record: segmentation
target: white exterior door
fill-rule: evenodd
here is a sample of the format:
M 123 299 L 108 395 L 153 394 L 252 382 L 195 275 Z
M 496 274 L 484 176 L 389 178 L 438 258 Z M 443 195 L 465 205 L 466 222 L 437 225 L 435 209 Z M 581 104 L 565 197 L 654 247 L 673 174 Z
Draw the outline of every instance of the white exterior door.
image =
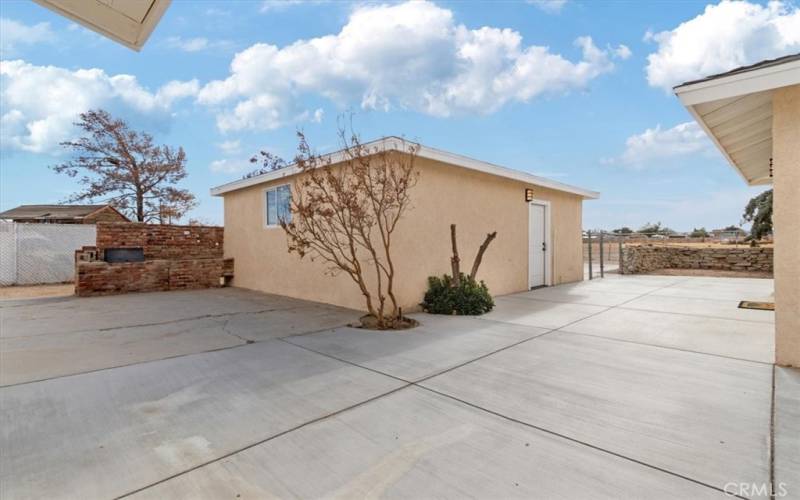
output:
M 531 203 L 529 206 L 529 287 L 532 288 L 546 285 L 547 259 L 548 251 L 546 233 L 547 229 L 546 206 L 541 204 Z

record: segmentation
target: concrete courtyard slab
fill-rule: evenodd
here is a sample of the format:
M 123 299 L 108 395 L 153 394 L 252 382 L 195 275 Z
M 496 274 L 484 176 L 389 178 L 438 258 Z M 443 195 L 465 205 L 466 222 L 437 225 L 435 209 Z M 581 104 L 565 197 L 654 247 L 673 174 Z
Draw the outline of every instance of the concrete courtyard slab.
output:
M 627 341 L 767 363 L 774 361 L 774 327 L 772 323 L 747 321 L 619 308 L 615 308 L 603 312 L 589 319 L 576 322 L 566 327 L 565 331 Z
M 724 300 L 697 298 L 678 297 L 658 295 L 645 295 L 626 303 L 622 307 L 626 309 L 635 309 L 659 312 L 667 312 L 700 316 L 704 316 L 745 321 L 751 321 L 769 323 L 774 323 L 775 313 L 771 311 L 744 309 L 738 308 L 739 300 Z
M 775 445 L 774 472 L 776 488 L 778 494 L 778 487 L 783 483 L 786 493 L 785 498 L 800 498 L 800 369 L 775 367 L 775 424 L 774 435 Z
M 358 318 L 359 312 L 336 307 L 239 289 L 216 289 L 212 290 L 156 293 L 94 298 L 73 298 L 56 302 L 44 299 L 34 306 L 4 307 L 0 311 L 5 324 L 0 342 L 0 386 L 32 381 L 231 347 L 253 341 L 259 341 L 342 326 Z M 64 322 L 64 331 L 57 331 L 58 322 Z M 118 315 L 121 326 L 111 326 Z M 141 326 L 123 326 L 134 322 Z
M 68 300 L 48 301 L 29 301 L 24 305 L 3 308 L 0 317 L 0 335 L 5 338 L 93 330 L 149 325 L 182 320 L 250 312 L 285 309 L 308 303 L 304 301 L 232 288 L 207 290 L 160 292 L 84 298 L 72 297 Z
M 615 306 L 632 300 L 639 296 L 639 294 L 618 292 L 603 290 L 589 286 L 550 287 L 514 294 L 513 297 L 517 298 L 521 298 L 578 304 L 584 304 L 602 306 Z
M 421 323 L 419 327 L 404 331 L 373 331 L 354 328 L 340 328 L 335 330 L 288 338 L 289 342 L 408 381 L 419 380 L 513 344 L 546 333 L 547 329 L 502 323 L 474 318 L 416 314 L 412 316 Z
M 114 498 L 321 417 L 403 386 L 396 380 L 318 355 L 277 339 L 209 353 L 188 356 L 16 386 L 0 388 L 0 424 L 3 452 L 0 456 L 0 498 Z
M 695 283 L 690 286 L 686 286 L 679 284 L 654 291 L 652 295 L 686 298 L 691 299 L 695 298 L 702 299 L 729 301 L 739 301 L 743 300 L 758 301 L 772 301 L 772 297 L 773 289 L 762 285 L 753 287 L 745 285 L 735 286 L 716 286 L 710 285 L 706 286 L 699 283 Z
M 481 316 L 480 318 L 490 320 L 549 329 L 559 328 L 563 326 L 608 309 L 604 306 L 552 302 L 518 297 L 511 295 L 495 298 L 495 308 L 491 312 Z
M 660 288 L 674 285 L 671 283 L 663 283 L 659 282 L 655 283 L 649 281 L 637 280 L 633 280 L 597 279 L 596 280 L 574 283 L 552 287 L 553 290 L 577 290 L 581 292 L 614 293 L 630 295 L 640 295 L 652 292 Z M 546 288 L 539 290 L 548 290 Z
M 600 279 L 596 277 L 592 280 L 585 280 L 583 283 L 598 285 L 605 284 L 609 286 L 614 285 L 616 281 L 621 280 L 628 285 L 634 285 L 640 287 L 662 287 L 674 285 L 686 281 L 687 277 L 683 276 L 646 275 L 621 275 L 617 273 L 606 274 L 604 278 Z
M 224 328 L 225 332 L 250 341 L 259 341 L 296 335 L 339 327 L 351 323 L 357 323 L 359 318 L 363 313 L 342 308 L 311 303 L 300 305 L 288 309 L 248 314 L 239 314 L 228 317 L 224 321 Z
M 193 498 L 197 499 L 244 498 L 544 498 L 552 499 L 605 498 L 612 499 L 641 497 L 645 491 L 648 498 L 724 498 L 722 493 L 642 465 L 512 422 L 418 388 L 411 387 L 316 423 L 142 491 L 134 498 Z
M 114 367 L 231 347 L 247 342 L 223 331 L 224 320 L 217 318 L 196 319 L 144 327 L 133 327 L 100 331 L 96 330 L 24 337 L 0 338 L 0 386 L 4 386 Z
M 606 339 L 553 332 L 425 381 L 423 385 L 477 406 L 652 465 L 718 488 L 731 481 L 762 483 L 769 480 L 769 451 L 772 369 L 769 365 L 614 341 Z

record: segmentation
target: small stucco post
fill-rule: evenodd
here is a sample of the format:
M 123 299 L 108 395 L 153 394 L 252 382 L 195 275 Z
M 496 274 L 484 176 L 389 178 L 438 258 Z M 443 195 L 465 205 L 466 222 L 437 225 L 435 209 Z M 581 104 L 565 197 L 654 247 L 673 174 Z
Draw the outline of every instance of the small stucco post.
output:
M 776 312 L 776 364 L 788 366 L 800 366 L 800 84 L 774 90 L 773 100 L 773 220 L 775 236 L 774 265 Z

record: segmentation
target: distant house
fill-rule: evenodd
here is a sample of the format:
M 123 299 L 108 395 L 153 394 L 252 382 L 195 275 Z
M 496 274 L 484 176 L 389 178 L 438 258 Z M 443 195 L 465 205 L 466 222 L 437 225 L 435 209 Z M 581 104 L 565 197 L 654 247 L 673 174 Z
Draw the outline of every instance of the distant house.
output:
M 721 240 L 742 240 L 746 238 L 748 234 L 747 232 L 740 228 L 732 228 L 728 227 L 730 228 L 716 229 L 711 231 L 711 234 L 714 239 Z
M 93 224 L 99 221 L 116 222 L 129 222 L 128 218 L 109 204 L 102 205 L 23 205 L 0 213 L 0 219 L 21 223 L 81 224 Z

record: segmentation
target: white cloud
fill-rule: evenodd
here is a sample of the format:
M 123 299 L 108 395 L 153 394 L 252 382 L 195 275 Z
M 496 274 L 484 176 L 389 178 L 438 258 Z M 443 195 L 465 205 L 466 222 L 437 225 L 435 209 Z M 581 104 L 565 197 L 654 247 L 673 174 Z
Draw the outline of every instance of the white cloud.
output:
M 246 159 L 235 159 L 227 158 L 223 159 L 212 161 L 210 165 L 210 171 L 215 172 L 229 174 L 239 173 L 252 170 L 257 167 Z
M 621 44 L 615 49 L 614 48 L 614 53 L 619 59 L 626 60 L 632 56 L 632 52 L 628 46 Z
M 233 46 L 232 42 L 225 40 L 210 40 L 204 37 L 187 38 L 183 38 L 179 36 L 170 36 L 165 41 L 165 45 L 168 47 L 177 49 L 188 53 L 217 49 L 229 49 Z
M 49 23 L 44 22 L 29 26 L 9 18 L 0 18 L 0 46 L 0 53 L 4 56 L 8 56 L 14 52 L 21 46 L 52 42 L 56 39 L 56 35 L 51 29 Z
M 718 4 L 707 6 L 703 13 L 671 30 L 653 34 L 649 31 L 645 36 L 645 40 L 658 43 L 658 50 L 648 56 L 647 77 L 650 85 L 668 90 L 680 83 L 733 69 L 742 66 L 800 51 L 800 8 L 776 0 L 764 5 L 741 1 L 724 0 Z
M 265 13 L 273 11 L 277 11 L 284 10 L 291 7 L 304 4 L 317 4 L 328 3 L 328 0 L 265 0 L 261 3 L 260 12 Z
M 79 69 L 74 71 L 54 66 L 37 66 L 21 60 L 0 61 L 0 102 L 2 109 L 2 130 L 0 134 L 0 144 L 3 149 L 15 149 L 39 153 L 56 151 L 58 143 L 71 137 L 74 131 L 73 124 L 79 113 L 98 107 L 109 107 L 122 112 L 130 111 L 143 114 L 166 114 L 178 100 L 195 95 L 199 89 L 198 81 L 170 81 L 153 93 L 141 86 L 134 76 L 124 74 L 111 76 L 99 69 Z
M 303 116 L 309 117 L 310 112 L 298 108 L 298 97 L 303 94 L 313 94 L 324 97 L 343 107 L 357 102 L 364 108 L 381 109 L 404 108 L 438 116 L 460 113 L 490 113 L 510 102 L 526 102 L 543 94 L 558 94 L 586 87 L 592 79 L 613 69 L 614 49 L 599 50 L 588 36 L 576 39 L 582 58 L 574 62 L 544 46 L 525 46 L 519 33 L 510 29 L 487 27 L 473 30 L 454 22 L 452 12 L 427 1 L 357 7 L 339 33 L 296 42 L 282 48 L 261 42 L 235 54 L 228 79 L 209 82 L 200 92 L 199 101 L 218 110 L 217 125 L 222 131 L 248 128 L 272 129 Z
M 557 13 L 561 11 L 564 6 L 567 2 L 567 0 L 527 0 L 527 3 L 531 4 L 535 6 L 541 10 L 548 13 Z
M 228 155 L 239 153 L 241 150 L 241 140 L 228 140 L 217 144 L 217 147 L 223 152 Z
M 710 141 L 696 122 L 692 121 L 679 124 L 669 129 L 662 129 L 660 125 L 635 135 L 630 136 L 626 141 L 626 150 L 618 157 L 601 161 L 607 164 L 620 164 L 638 169 L 662 165 L 666 162 L 681 157 L 710 151 L 712 146 Z

